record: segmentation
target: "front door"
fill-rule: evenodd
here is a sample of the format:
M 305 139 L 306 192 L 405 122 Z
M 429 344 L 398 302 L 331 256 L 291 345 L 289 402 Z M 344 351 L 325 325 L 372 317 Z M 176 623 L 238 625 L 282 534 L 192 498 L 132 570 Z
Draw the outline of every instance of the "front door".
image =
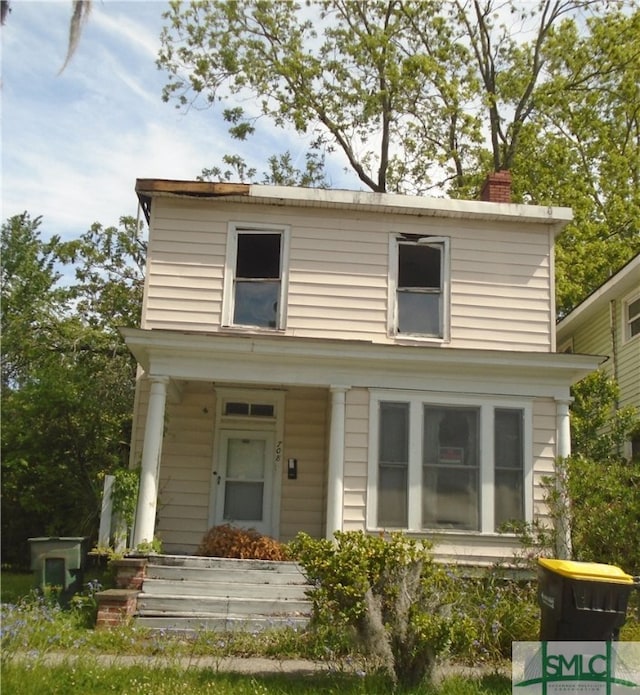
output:
M 230 430 L 222 430 L 220 434 L 217 459 L 214 465 L 213 521 L 213 525 L 228 524 L 245 528 L 253 528 L 265 535 L 272 535 L 271 521 L 272 517 L 272 499 L 274 468 L 274 435 L 269 432 Z

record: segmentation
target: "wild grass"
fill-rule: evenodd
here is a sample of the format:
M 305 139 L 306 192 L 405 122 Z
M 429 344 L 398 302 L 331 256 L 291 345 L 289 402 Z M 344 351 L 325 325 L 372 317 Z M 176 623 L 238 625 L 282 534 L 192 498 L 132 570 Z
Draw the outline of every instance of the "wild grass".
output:
M 310 674 L 284 673 L 256 674 L 222 673 L 213 668 L 186 668 L 176 665 L 152 668 L 140 665 L 122 667 L 114 666 L 107 667 L 90 658 L 65 661 L 53 665 L 45 660 L 37 659 L 31 661 L 3 664 L 2 683 L 4 692 L 14 695 L 28 695 L 82 693 L 97 695 L 116 692 L 125 695 L 194 695 L 202 693 L 214 693 L 218 695 L 287 695 L 310 694 L 337 695 L 388 695 L 393 692 L 387 679 L 378 676 L 328 672 Z M 425 685 L 397 692 L 412 695 L 506 695 L 512 691 L 509 679 L 498 674 L 478 678 L 449 677 L 436 684 Z
M 34 587 L 34 580 L 33 573 L 9 571 L 3 570 L 0 576 L 0 603 L 16 603 L 20 600 L 28 595 Z
M 88 618 L 92 611 L 92 594 L 99 586 L 90 581 L 82 595 L 67 608 L 60 607 L 53 592 L 44 595 L 31 591 L 31 581 L 2 572 L 3 594 L 18 599 L 1 605 L 2 692 L 8 694 L 89 693 L 182 694 L 201 693 L 266 695 L 308 693 L 386 695 L 394 690 L 386 677 L 371 672 L 356 646 L 342 633 L 325 626 L 322 630 L 273 629 L 257 634 L 248 632 L 224 633 L 202 631 L 191 637 L 164 631 L 150 631 L 132 624 L 109 630 L 95 630 Z M 507 635 L 517 627 L 522 616 L 532 620 L 526 630 L 537 630 L 530 604 L 533 595 L 498 582 L 496 587 L 480 583 L 475 585 L 475 594 L 467 587 L 468 610 L 465 618 L 473 628 L 473 640 L 448 656 L 466 663 L 483 663 L 485 676 L 451 676 L 438 683 L 394 691 L 417 695 L 498 695 L 511 692 L 510 680 L 497 671 L 508 672 L 508 663 L 503 660 Z M 219 669 L 226 657 L 263 657 L 271 659 L 273 674 L 242 674 L 224 673 Z M 311 675 L 279 673 L 286 661 L 301 657 L 315 663 L 319 670 Z M 640 623 L 634 598 L 627 623 L 621 633 L 621 640 L 640 640 Z M 104 655 L 137 657 L 141 662 L 134 665 L 119 659 L 107 664 Z

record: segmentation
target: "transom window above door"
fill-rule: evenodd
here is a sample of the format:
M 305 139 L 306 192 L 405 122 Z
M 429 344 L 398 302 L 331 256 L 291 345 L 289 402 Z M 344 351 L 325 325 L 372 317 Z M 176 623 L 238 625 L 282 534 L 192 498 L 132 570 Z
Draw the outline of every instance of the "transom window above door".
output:
M 223 305 L 223 325 L 264 329 L 283 329 L 285 325 L 285 303 L 287 278 L 286 265 L 288 257 L 288 229 L 281 227 L 253 227 L 249 225 L 235 225 L 231 224 L 228 236 Z

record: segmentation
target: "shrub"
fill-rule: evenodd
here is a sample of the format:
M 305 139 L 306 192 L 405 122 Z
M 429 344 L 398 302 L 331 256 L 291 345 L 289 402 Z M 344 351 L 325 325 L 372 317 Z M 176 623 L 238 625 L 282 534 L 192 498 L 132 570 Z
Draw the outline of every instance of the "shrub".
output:
M 453 620 L 447 616 L 446 604 L 450 597 L 450 588 L 444 571 L 433 564 L 428 543 L 409 539 L 401 533 L 373 536 L 358 532 L 335 532 L 334 541 L 313 539 L 305 534 L 299 534 L 289 546 L 314 587 L 310 593 L 314 608 L 314 623 L 340 625 L 354 632 L 373 666 L 385 670 L 393 682 L 404 687 L 413 687 L 431 676 L 436 656 L 447 648 L 452 639 Z
M 596 461 L 579 456 L 572 456 L 567 460 L 568 474 L 568 491 L 571 502 L 571 522 L 573 547 L 576 558 L 580 560 L 602 562 L 619 566 L 631 574 L 640 574 L 640 505 L 640 463 L 621 460 Z
M 262 535 L 253 529 L 244 529 L 233 527 L 228 524 L 213 527 L 205 534 L 196 552 L 199 555 L 213 557 L 272 560 L 279 561 L 287 559 L 286 546 L 267 536 Z
M 533 579 L 515 579 L 499 565 L 485 569 L 478 577 L 459 577 L 454 581 L 455 591 L 453 606 L 456 617 L 455 639 L 451 651 L 471 662 L 486 661 L 496 663 L 511 657 L 512 641 L 537 641 L 539 633 L 539 619 L 540 611 L 537 600 L 537 582 Z

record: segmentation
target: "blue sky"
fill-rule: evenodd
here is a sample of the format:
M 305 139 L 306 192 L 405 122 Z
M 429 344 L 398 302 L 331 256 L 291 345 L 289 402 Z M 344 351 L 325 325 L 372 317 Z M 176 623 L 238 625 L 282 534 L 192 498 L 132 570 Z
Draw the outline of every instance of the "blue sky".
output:
M 242 146 L 228 136 L 219 111 L 208 109 L 182 112 L 160 99 L 166 75 L 155 66 L 163 13 L 168 3 L 151 0 L 96 0 L 75 55 L 63 73 L 58 75 L 66 53 L 71 2 L 12 0 L 12 11 L 2 31 L 2 219 L 26 210 L 33 216 L 43 216 L 42 235 L 59 234 L 64 238 L 78 237 L 96 221 L 106 226 L 115 224 L 122 215 L 136 215 L 137 201 L 134 190 L 135 178 L 161 178 L 194 179 L 203 168 L 219 163 L 223 154 L 240 152 L 261 173 L 269 155 L 288 149 L 302 161 L 307 145 L 297 136 L 263 126 L 242 152 Z M 339 163 L 331 167 L 333 187 L 358 187 L 353 178 L 342 174 Z

